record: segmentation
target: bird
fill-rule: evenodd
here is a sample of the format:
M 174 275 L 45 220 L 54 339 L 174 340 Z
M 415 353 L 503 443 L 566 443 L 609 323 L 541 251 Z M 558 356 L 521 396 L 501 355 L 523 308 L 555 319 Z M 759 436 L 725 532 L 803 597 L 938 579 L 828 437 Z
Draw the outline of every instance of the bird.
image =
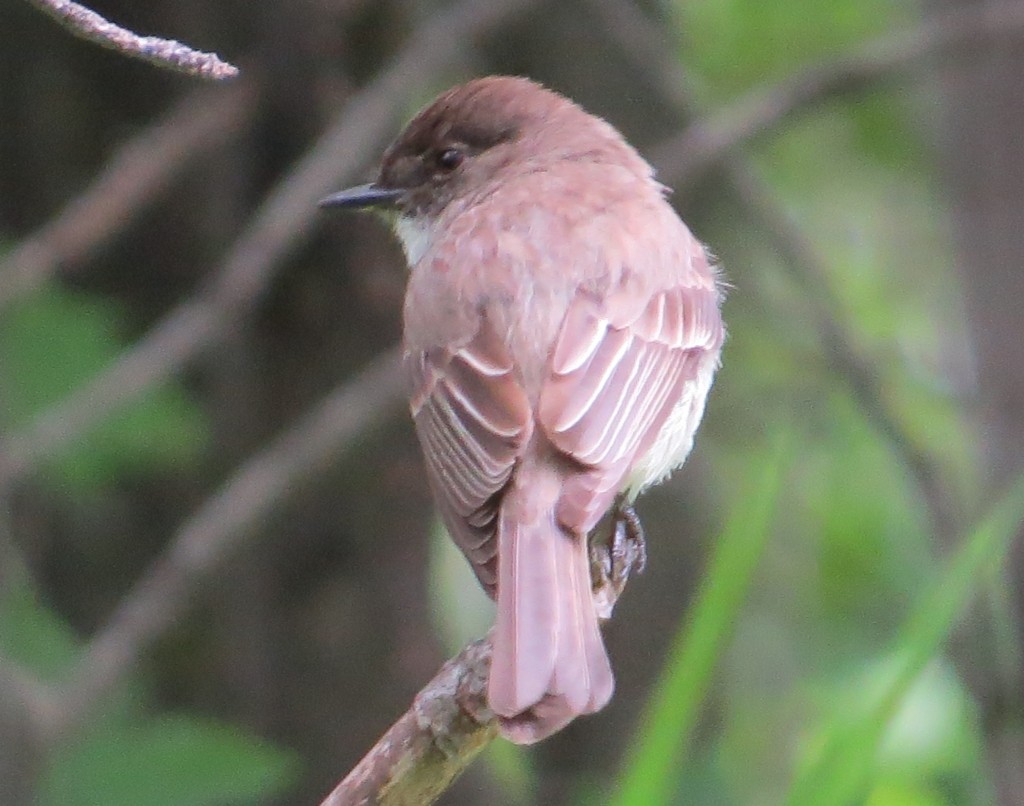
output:
M 410 409 L 425 461 L 426 476 L 442 520 L 496 607 L 488 699 L 504 738 L 529 745 L 556 733 L 578 716 L 599 712 L 611 699 L 615 680 L 600 628 L 629 573 L 643 564 L 647 549 L 633 505 L 638 495 L 682 465 L 690 452 L 719 363 L 725 332 L 721 312 L 723 285 L 711 255 L 676 214 L 652 168 L 612 125 L 558 93 L 522 76 L 487 76 L 451 88 L 418 112 L 384 153 L 375 181 L 327 196 L 320 206 L 386 211 L 410 267 L 403 314 L 403 361 L 409 384 Z M 604 545 L 592 536 L 608 514 L 614 527 Z

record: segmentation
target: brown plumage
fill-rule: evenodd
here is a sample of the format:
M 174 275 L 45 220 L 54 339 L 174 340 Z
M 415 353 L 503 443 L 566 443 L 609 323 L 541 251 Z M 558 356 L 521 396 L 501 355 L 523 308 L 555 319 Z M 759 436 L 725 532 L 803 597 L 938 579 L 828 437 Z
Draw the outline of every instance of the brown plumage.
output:
M 670 207 L 648 164 L 609 125 L 556 94 L 522 78 L 491 77 L 470 82 L 446 93 L 417 115 L 386 153 L 377 183 L 327 200 L 341 205 L 394 204 L 400 212 L 396 224 L 412 269 L 405 305 L 404 345 L 412 385 L 411 408 L 434 495 L 447 527 L 498 607 L 489 695 L 505 736 L 521 744 L 541 740 L 577 716 L 602 709 L 612 695 L 613 679 L 591 594 L 587 536 L 621 494 L 630 500 L 682 463 L 689 452 L 717 363 L 724 333 L 719 313 L 720 291 L 705 252 Z

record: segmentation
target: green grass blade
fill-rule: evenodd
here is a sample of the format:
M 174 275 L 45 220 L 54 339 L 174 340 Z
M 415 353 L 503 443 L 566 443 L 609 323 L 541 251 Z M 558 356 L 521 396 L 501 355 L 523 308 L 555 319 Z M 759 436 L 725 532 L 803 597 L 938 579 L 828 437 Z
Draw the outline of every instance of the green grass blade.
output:
M 1024 480 L 1022 476 L 1004 498 L 971 534 L 949 563 L 946 570 L 916 606 L 896 644 L 897 666 L 887 684 L 862 708 L 851 714 L 839 715 L 826 731 L 818 753 L 797 776 L 786 802 L 790 806 L 819 806 L 824 803 L 840 806 L 854 802 L 868 786 L 880 745 L 887 727 L 910 688 L 952 630 L 958 617 L 986 575 L 998 568 L 1024 516 Z
M 739 503 L 715 544 L 715 549 L 690 616 L 677 633 L 660 681 L 649 703 L 635 739 L 617 792 L 611 800 L 612 806 L 654 806 L 665 802 L 676 783 L 681 762 L 714 668 L 733 629 L 767 539 L 780 486 L 783 450 L 774 451 L 761 477 L 751 490 L 737 499 Z

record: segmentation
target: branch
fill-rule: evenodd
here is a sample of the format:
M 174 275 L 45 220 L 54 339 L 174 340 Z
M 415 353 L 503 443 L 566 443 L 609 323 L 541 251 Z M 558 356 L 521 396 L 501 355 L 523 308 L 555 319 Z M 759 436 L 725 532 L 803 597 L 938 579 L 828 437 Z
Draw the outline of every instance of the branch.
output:
M 932 16 L 913 29 L 879 37 L 857 47 L 845 56 L 818 64 L 780 81 L 755 90 L 707 117 L 698 120 L 651 151 L 652 162 L 663 167 L 674 185 L 688 185 L 737 147 L 771 130 L 795 114 L 836 95 L 860 91 L 897 72 L 916 66 L 941 52 L 970 45 L 986 45 L 995 37 L 1019 37 L 1024 27 L 1024 4 L 1014 1 L 997 4 L 972 5 Z M 666 97 L 678 97 L 677 90 L 670 89 Z
M 35 677 L 22 666 L 0 654 L 0 701 L 7 704 L 2 710 L 6 712 L 4 716 L 0 716 L 0 729 L 14 721 L 27 733 L 23 738 L 33 745 L 43 736 L 48 735 L 49 730 L 55 722 L 59 708 L 59 704 L 50 687 Z
M 366 803 L 387 806 L 416 806 L 432 803 L 471 762 L 481 749 L 496 736 L 494 716 L 486 701 L 492 646 L 489 635 L 464 647 L 460 654 L 446 663 L 438 674 L 417 696 L 411 708 L 399 719 L 323 802 L 320 806 L 361 806 Z M 591 582 L 595 606 L 602 621 L 608 621 L 628 579 L 636 557 L 628 560 L 625 575 L 612 574 L 609 546 L 592 542 L 590 546 Z
M 491 656 L 491 641 L 489 636 L 471 643 L 445 664 L 437 675 L 418 693 L 411 707 L 387 732 L 347 776 L 323 801 L 321 806 L 363 806 L 370 803 L 385 806 L 426 806 L 437 799 L 496 735 L 494 716 L 487 704 L 487 685 Z
M 492 30 L 512 12 L 522 10 L 537 0 L 465 0 L 430 18 L 387 69 L 351 99 L 318 142 L 270 194 L 235 244 L 207 289 L 170 312 L 138 343 L 100 374 L 42 414 L 25 429 L 0 439 L 0 489 L 79 439 L 103 420 L 154 386 L 166 380 L 226 331 L 232 321 L 256 303 L 279 262 L 313 230 L 317 201 L 360 170 L 380 146 L 414 90 L 455 61 L 461 49 Z
M 40 685 L 22 670 L 15 667 L 4 658 L 0 658 L 0 783 L 0 791 L 3 795 L 4 803 L 15 804 L 36 803 L 36 783 L 45 766 L 45 752 L 40 740 L 45 719 L 53 713 L 52 700 L 46 691 L 39 691 Z
M 187 164 L 200 154 L 225 142 L 238 133 L 254 108 L 255 88 L 247 81 L 227 87 L 190 94 L 161 119 L 121 146 L 92 184 L 53 219 L 19 244 L 0 263 L 0 309 L 16 298 L 37 288 L 58 269 L 78 262 L 133 221 Z
M 184 523 L 169 545 L 125 596 L 104 627 L 89 642 L 62 696 L 47 739 L 54 741 L 71 730 L 88 714 L 91 707 L 131 670 L 144 650 L 182 615 L 191 603 L 191 594 L 224 561 L 301 482 L 326 467 L 368 430 L 378 425 L 397 408 L 404 386 L 396 351 L 380 356 L 366 369 L 328 396 L 320 405 L 242 467 Z
M 141 59 L 155 65 L 198 77 L 216 80 L 222 80 L 235 77 L 239 72 L 237 67 L 221 60 L 216 54 L 202 52 L 176 41 L 152 36 L 140 36 L 107 20 L 100 15 L 84 6 L 69 0 L 29 0 L 38 8 L 56 20 L 74 35 L 129 56 Z

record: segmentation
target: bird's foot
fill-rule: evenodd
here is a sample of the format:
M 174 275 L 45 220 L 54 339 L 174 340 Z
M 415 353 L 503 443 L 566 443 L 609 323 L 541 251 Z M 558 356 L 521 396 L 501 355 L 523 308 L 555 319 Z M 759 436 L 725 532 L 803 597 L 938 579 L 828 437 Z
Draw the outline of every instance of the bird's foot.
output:
M 607 542 L 592 543 L 590 547 L 591 572 L 594 603 L 599 617 L 604 620 L 609 619 L 616 603 L 632 573 L 642 573 L 646 565 L 646 542 L 643 528 L 635 509 L 623 499 L 619 501 L 612 515 L 611 533 Z

